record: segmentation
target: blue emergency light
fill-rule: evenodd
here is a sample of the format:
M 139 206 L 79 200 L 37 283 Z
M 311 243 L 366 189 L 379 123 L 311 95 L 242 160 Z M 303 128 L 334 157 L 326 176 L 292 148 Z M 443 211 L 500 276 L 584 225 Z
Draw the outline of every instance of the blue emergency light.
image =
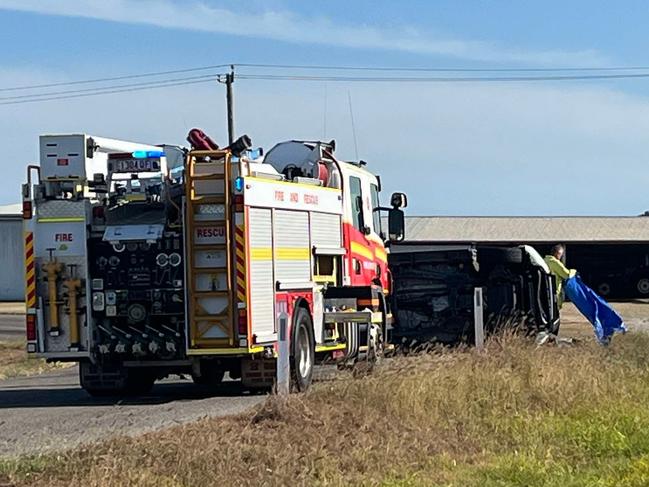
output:
M 162 151 L 147 151 L 140 150 L 132 152 L 132 157 L 135 158 L 159 158 L 165 156 L 165 153 Z
M 249 149 L 248 152 L 248 157 L 253 160 L 259 158 L 263 155 L 263 151 L 262 148 L 258 148 L 256 149 Z
M 237 177 L 235 180 L 235 189 L 237 192 L 241 192 L 243 189 L 244 185 L 244 181 L 242 177 Z

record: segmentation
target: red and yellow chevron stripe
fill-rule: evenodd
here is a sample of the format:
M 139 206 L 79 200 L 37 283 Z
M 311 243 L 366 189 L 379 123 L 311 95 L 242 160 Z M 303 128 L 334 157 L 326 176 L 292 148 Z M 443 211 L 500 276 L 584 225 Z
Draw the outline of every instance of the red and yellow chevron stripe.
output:
M 25 232 L 25 263 L 26 295 L 25 293 L 26 308 L 34 308 L 36 304 L 36 284 L 35 273 L 33 232 Z
M 236 225 L 235 230 L 236 254 L 236 279 L 237 301 L 246 303 L 246 285 L 245 240 L 245 236 L 244 225 Z

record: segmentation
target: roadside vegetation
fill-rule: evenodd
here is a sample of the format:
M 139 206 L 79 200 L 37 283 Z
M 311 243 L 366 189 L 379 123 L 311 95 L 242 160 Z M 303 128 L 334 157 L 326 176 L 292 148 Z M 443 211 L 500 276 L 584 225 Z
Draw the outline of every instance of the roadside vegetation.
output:
M 58 454 L 0 461 L 0 485 L 23 486 L 110 486 L 282 485 L 485 486 L 649 486 L 649 334 L 630 334 L 618 337 L 610 348 L 604 349 L 587 340 L 571 347 L 535 346 L 527 340 L 510 336 L 491 340 L 482 354 L 473 350 L 447 351 L 439 350 L 425 356 L 405 357 L 387 361 L 371 375 L 360 378 L 347 377 L 317 384 L 309 393 L 283 399 L 272 397 L 251 413 L 223 419 L 209 419 L 136 438 L 123 438 Z
M 0 380 L 10 378 L 34 375 L 49 371 L 66 365 L 67 364 L 47 363 L 43 360 L 39 359 L 28 358 L 28 354 L 26 353 L 24 341 L 0 341 Z

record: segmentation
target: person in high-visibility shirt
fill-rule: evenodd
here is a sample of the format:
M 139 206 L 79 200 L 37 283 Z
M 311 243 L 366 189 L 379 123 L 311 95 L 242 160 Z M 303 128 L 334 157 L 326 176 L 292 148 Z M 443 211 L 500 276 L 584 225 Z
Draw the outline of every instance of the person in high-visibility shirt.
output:
M 554 277 L 555 275 L 556 285 L 557 302 L 561 308 L 563 301 L 563 281 L 575 276 L 578 272 L 574 269 L 568 269 L 562 261 L 565 251 L 565 246 L 562 244 L 557 244 L 552 247 L 550 255 L 546 255 L 544 259 Z

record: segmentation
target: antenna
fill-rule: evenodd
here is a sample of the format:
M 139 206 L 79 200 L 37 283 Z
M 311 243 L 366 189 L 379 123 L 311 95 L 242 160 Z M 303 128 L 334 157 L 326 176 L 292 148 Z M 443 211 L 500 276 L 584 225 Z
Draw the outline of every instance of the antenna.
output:
M 348 101 L 350 114 L 351 124 L 353 136 L 355 151 L 355 158 L 357 161 L 359 157 L 358 154 L 358 147 L 354 119 L 352 101 L 351 92 L 352 91 L 348 90 Z
M 323 140 L 326 140 L 327 136 L 327 105 L 328 97 L 327 84 L 325 81 L 324 86 L 324 97 L 323 118 Z

